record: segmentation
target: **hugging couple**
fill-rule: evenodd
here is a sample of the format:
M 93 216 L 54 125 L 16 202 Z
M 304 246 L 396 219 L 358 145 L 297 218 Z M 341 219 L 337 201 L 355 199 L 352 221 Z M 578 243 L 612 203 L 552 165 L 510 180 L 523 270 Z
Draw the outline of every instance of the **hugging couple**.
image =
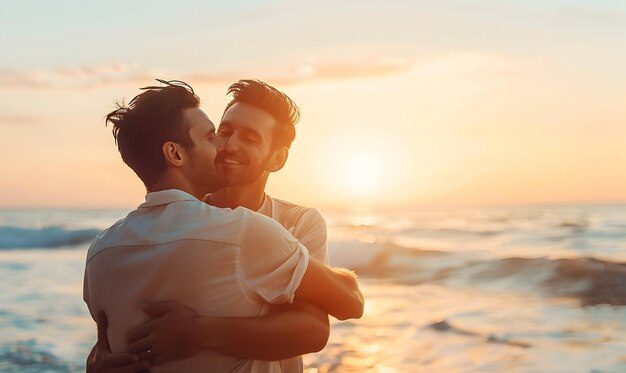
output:
M 158 80 L 162 85 L 147 87 L 126 105 L 122 104 L 106 116 L 122 159 L 144 183 L 147 191 L 144 203 L 97 236 L 88 251 L 84 281 L 84 299 L 98 327 L 98 340 L 87 360 L 87 373 L 182 372 L 303 372 L 302 354 L 321 350 L 329 339 L 329 315 L 341 320 L 362 317 L 364 302 L 355 275 L 348 270 L 329 267 L 326 224 L 317 210 L 270 197 L 264 190 L 270 173 L 280 170 L 287 160 L 300 112 L 296 104 L 284 93 L 259 80 L 241 80 L 228 87 L 229 100 L 217 129 L 200 107 L 200 99 L 185 82 Z

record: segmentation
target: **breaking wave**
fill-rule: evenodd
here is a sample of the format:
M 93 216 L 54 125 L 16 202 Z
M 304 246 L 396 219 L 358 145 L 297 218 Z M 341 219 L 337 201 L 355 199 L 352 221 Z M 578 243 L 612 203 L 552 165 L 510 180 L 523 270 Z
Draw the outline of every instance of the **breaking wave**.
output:
M 0 249 L 20 249 L 43 248 L 56 248 L 83 244 L 91 241 L 100 233 L 100 229 L 68 229 L 61 227 L 28 228 L 8 226 L 0 226 Z
M 482 256 L 478 253 L 462 253 L 408 248 L 391 244 L 369 244 L 357 242 L 345 243 L 331 249 L 331 261 L 333 265 L 347 267 L 356 271 L 359 275 L 384 279 L 405 284 L 437 283 L 448 286 L 477 286 L 481 288 L 505 291 L 524 291 L 549 296 L 577 297 L 585 305 L 609 304 L 614 305 L 626 305 L 626 263 L 603 260 L 591 257 L 568 258 L 530 257 L 516 257 L 498 258 Z

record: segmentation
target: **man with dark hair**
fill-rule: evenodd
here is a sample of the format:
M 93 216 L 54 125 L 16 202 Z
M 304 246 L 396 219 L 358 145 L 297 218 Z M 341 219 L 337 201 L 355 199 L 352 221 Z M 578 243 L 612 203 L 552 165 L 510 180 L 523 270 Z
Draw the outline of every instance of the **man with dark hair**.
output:
M 222 146 L 223 138 L 215 135 L 213 124 L 198 107 L 199 101 L 190 87 L 183 82 L 163 82 L 166 87 L 149 87 L 126 106 L 122 106 L 108 115 L 122 159 L 137 173 L 147 187 L 146 202 L 97 237 L 88 252 L 84 286 L 84 298 L 94 319 L 101 319 L 105 313 L 109 325 L 104 335 L 113 352 L 140 349 L 142 357 L 153 362 L 152 371 L 272 372 L 281 370 L 279 363 L 265 360 L 277 360 L 294 354 L 276 351 L 261 338 L 255 341 L 228 328 L 230 322 L 249 324 L 248 332 L 254 335 L 256 329 L 268 325 L 253 319 L 226 319 L 222 317 L 257 317 L 269 314 L 268 304 L 296 303 L 290 311 L 270 314 L 265 319 L 282 318 L 275 325 L 288 327 L 267 332 L 279 342 L 292 338 L 286 346 L 299 338 L 289 336 L 289 324 L 302 328 L 296 320 L 308 313 L 300 311 L 310 304 L 340 319 L 360 317 L 363 310 L 363 301 L 354 275 L 348 271 L 329 268 L 308 255 L 308 251 L 281 226 L 271 219 L 243 208 L 223 209 L 204 204 L 199 200 L 218 186 L 216 174 L 222 172 L 215 165 L 216 150 Z M 183 356 L 171 349 L 161 349 L 157 343 L 161 332 L 172 336 L 170 331 L 147 324 L 133 330 L 130 336 L 134 342 L 130 347 L 126 335 L 134 327 L 147 319 L 146 311 L 152 315 L 178 314 L 171 312 L 171 303 L 145 305 L 146 301 L 175 301 L 187 307 L 187 319 L 198 322 L 177 324 L 174 333 L 191 336 L 190 329 L 200 335 L 198 339 L 185 341 L 196 350 Z M 93 370 L 131 371 L 145 367 L 145 362 L 133 362 L 135 355 L 114 353 L 112 361 Z
M 324 219 L 317 210 L 270 197 L 264 190 L 270 173 L 280 170 L 286 162 L 291 144 L 295 137 L 295 125 L 300 117 L 300 109 L 287 95 L 266 83 L 256 80 L 241 80 L 229 86 L 228 93 L 232 98 L 225 108 L 217 134 L 223 141 L 216 158 L 216 167 L 225 184 L 222 188 L 206 196 L 204 201 L 217 207 L 236 208 L 242 206 L 272 218 L 285 227 L 299 242 L 305 246 L 312 257 L 328 265 L 327 230 Z M 302 356 L 295 356 L 281 361 L 281 367 L 284 372 L 303 372 Z M 167 326 L 172 329 L 184 320 L 175 318 L 170 314 L 168 319 L 152 321 L 152 328 Z M 327 314 L 311 305 L 299 305 L 328 323 Z M 155 343 L 171 346 L 176 337 L 163 334 L 163 338 Z M 274 310 L 279 311 L 285 306 L 277 306 Z M 300 350 L 299 355 L 310 351 Z
M 163 143 L 169 142 L 177 144 L 182 150 L 189 151 L 195 148 L 191 136 L 191 124 L 196 122 L 206 124 L 208 118 L 199 108 L 200 100 L 191 87 L 185 83 L 176 81 L 168 82 L 157 80 L 166 85 L 162 87 L 153 86 L 143 88 L 145 92 L 137 96 L 126 106 L 118 103 L 118 108 L 107 115 L 104 122 L 113 124 L 112 132 L 123 161 L 132 169 L 143 182 L 147 190 L 157 189 L 167 165 L 167 156 L 164 157 Z M 221 180 L 216 177 L 214 167 L 208 167 L 202 176 L 205 180 L 209 188 L 216 188 L 221 184 Z M 198 158 L 190 156 L 188 161 L 195 165 Z M 215 137 L 214 129 L 211 131 L 211 139 Z M 210 127 L 214 125 L 209 121 Z

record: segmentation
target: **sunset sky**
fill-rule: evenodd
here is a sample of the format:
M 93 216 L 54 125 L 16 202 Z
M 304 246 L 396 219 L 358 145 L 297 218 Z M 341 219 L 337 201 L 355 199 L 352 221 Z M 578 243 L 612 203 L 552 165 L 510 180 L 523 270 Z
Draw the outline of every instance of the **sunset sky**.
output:
M 132 207 L 141 203 L 145 191 L 139 180 L 121 161 L 103 119 L 116 99 L 130 99 L 155 78 L 186 80 L 203 100 L 202 107 L 217 125 L 226 102 L 226 87 L 240 78 L 260 78 L 284 91 L 300 105 L 303 114 L 286 168 L 271 177 L 268 191 L 274 196 L 309 205 L 358 204 L 373 205 L 467 205 L 626 202 L 626 2 L 622 0 L 470 1 L 179 1 L 104 1 L 0 1 L 0 127 L 1 149 L 0 207 Z

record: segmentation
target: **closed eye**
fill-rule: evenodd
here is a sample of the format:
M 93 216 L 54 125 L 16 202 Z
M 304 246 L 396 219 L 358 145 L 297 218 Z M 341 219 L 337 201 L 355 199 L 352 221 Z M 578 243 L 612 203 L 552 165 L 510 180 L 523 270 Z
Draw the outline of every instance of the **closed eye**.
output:
M 261 143 L 261 141 L 258 137 L 254 136 L 248 136 L 244 139 L 247 141 L 259 144 Z

